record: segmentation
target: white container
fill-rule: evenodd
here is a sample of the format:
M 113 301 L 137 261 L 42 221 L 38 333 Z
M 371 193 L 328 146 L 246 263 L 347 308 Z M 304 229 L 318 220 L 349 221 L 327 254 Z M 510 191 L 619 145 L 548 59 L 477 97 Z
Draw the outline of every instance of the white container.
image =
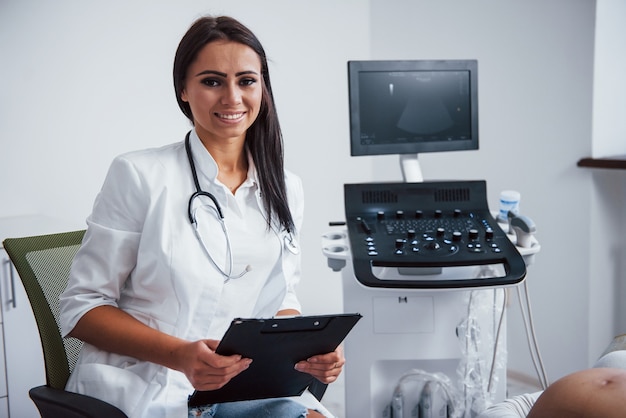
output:
M 519 205 L 521 196 L 519 192 L 512 190 L 505 190 L 500 193 L 499 206 L 498 221 L 506 223 L 508 222 L 508 215 L 509 211 L 515 214 L 519 214 Z

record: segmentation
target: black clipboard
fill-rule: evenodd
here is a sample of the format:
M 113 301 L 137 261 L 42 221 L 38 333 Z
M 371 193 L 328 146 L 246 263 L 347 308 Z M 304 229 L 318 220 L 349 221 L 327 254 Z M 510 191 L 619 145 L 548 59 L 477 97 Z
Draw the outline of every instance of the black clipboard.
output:
M 248 319 L 236 318 L 232 323 L 215 351 L 219 354 L 226 355 L 238 354 L 253 360 L 249 368 L 234 378 L 222 388 L 212 391 L 195 391 L 190 397 L 187 404 L 191 407 L 235 401 L 293 396 L 300 396 L 315 379 L 309 374 L 296 371 L 293 365 L 314 355 L 329 353 L 335 350 L 362 316 L 357 313 L 351 314 L 323 315 L 260 319 Z

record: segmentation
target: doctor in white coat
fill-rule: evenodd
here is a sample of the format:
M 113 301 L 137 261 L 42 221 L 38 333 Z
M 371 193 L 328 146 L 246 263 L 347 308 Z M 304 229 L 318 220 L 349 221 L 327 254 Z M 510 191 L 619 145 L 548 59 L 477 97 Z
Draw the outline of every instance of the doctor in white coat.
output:
M 332 415 L 308 393 L 297 399 L 246 401 L 188 409 L 187 398 L 195 390 L 215 390 L 247 368 L 252 360 L 236 356 L 220 356 L 213 351 L 233 318 L 300 314 L 300 306 L 294 290 L 300 278 L 300 256 L 297 242 L 303 214 L 303 193 L 300 179 L 283 168 L 282 138 L 273 99 L 265 53 L 257 38 L 242 24 L 229 17 L 205 17 L 197 20 L 181 40 L 174 62 L 174 85 L 179 106 L 194 125 L 184 140 L 164 147 L 122 154 L 113 161 L 87 222 L 88 226 L 84 241 L 74 261 L 67 288 L 61 297 L 62 333 L 85 341 L 79 360 L 66 389 L 96 397 L 120 407 L 130 418 L 201 416 L 207 417 L 242 416 L 320 417 Z M 345 362 L 340 348 L 334 352 L 313 357 L 296 365 L 296 369 L 328 384 L 336 380 Z

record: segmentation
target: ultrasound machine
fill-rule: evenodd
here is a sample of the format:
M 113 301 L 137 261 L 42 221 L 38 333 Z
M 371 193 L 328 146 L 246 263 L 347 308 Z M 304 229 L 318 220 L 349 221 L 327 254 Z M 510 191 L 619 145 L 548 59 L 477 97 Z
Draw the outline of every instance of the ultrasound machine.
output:
M 345 372 L 346 418 L 471 417 L 506 397 L 506 309 L 509 289 L 523 287 L 527 267 L 540 247 L 534 236 L 535 227 L 533 221 L 513 210 L 494 216 L 487 203 L 487 186 L 484 180 L 424 181 L 417 157 L 419 153 L 478 149 L 477 61 L 473 60 L 419 61 L 350 61 L 348 65 L 351 149 L 352 156 L 398 154 L 403 182 L 344 184 L 345 222 L 331 223 L 333 229 L 322 236 L 322 250 L 331 269 L 341 273 L 345 311 L 362 313 L 363 317 L 345 342 L 346 365 Z

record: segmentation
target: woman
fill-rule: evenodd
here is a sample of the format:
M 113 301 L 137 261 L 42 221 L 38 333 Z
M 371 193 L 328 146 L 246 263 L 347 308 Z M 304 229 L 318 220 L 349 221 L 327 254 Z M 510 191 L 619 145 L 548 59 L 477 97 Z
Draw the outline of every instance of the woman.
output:
M 197 416 L 215 417 L 236 416 L 331 416 L 307 393 L 297 400 L 267 400 L 227 403 L 187 411 L 186 400 L 193 390 L 216 390 L 247 368 L 252 360 L 236 356 L 220 356 L 213 351 L 233 318 L 300 314 L 300 306 L 294 291 L 300 276 L 300 258 L 296 240 L 303 213 L 301 180 L 283 169 L 282 138 L 273 99 L 265 52 L 254 34 L 236 20 L 226 17 L 205 17 L 197 20 L 183 37 L 176 52 L 173 71 L 175 92 L 180 108 L 194 126 L 183 141 L 168 146 L 125 154 L 114 159 L 88 220 L 84 242 L 75 259 L 67 288 L 61 297 L 61 320 L 63 333 L 86 342 L 66 389 L 106 400 L 134 417 Z M 296 369 L 329 384 L 337 379 L 345 362 L 341 349 L 296 364 Z
M 540 391 L 518 395 L 496 404 L 479 414 L 478 418 L 550 418 L 554 417 L 565 418 L 591 418 L 595 417 L 610 418 L 620 418 L 626 416 L 626 335 L 619 335 L 614 338 L 600 358 L 594 363 L 593 367 L 572 373 L 561 378 L 553 383 L 544 391 Z

